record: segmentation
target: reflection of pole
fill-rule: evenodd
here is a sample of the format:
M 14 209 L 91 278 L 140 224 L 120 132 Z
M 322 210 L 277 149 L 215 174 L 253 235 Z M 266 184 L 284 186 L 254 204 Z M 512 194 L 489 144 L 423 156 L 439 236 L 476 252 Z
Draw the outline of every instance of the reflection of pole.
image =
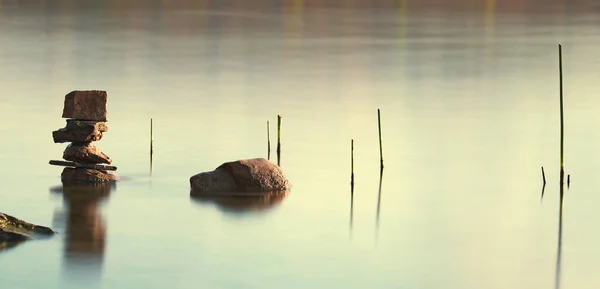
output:
M 379 227 L 380 213 L 381 203 L 382 185 L 383 169 L 381 169 L 380 172 L 380 176 L 378 193 L 378 197 L 376 215 L 376 240 L 378 240 Z
M 559 289 L 560 287 L 561 264 L 562 250 L 562 230 L 563 208 L 563 198 L 562 195 L 560 199 L 559 214 L 558 236 L 557 255 L 556 262 L 555 283 L 555 289 Z

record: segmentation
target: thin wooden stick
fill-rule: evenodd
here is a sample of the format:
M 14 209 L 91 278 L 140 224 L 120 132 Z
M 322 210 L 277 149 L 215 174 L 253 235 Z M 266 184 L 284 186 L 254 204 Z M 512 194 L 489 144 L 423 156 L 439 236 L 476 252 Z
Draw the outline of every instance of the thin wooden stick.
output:
M 281 151 L 281 122 L 282 118 L 279 114 L 277 117 L 278 124 L 277 135 L 278 144 L 277 145 L 277 153 L 279 154 Z
M 544 170 L 543 165 L 541 168 L 543 180 L 543 183 L 546 184 L 546 179 Z
M 282 164 L 280 163 L 281 159 L 281 120 L 282 118 L 279 114 L 277 117 L 277 122 L 278 127 L 277 132 L 277 137 L 278 141 L 277 146 L 277 163 L 279 167 Z
M 562 57 L 562 45 L 558 43 L 559 53 L 559 73 L 560 95 L 560 194 L 562 198 L 564 192 L 563 188 L 564 184 L 564 125 L 563 102 L 563 80 Z
M 380 168 L 382 171 L 384 167 L 383 162 L 382 145 L 381 127 L 380 109 L 377 110 L 378 114 L 378 125 L 379 139 L 380 157 Z
M 352 138 L 351 143 L 351 194 L 353 197 L 354 187 L 354 141 Z
M 151 117 L 150 124 L 150 153 L 152 156 L 153 152 L 153 143 L 154 139 L 153 130 L 153 120 Z

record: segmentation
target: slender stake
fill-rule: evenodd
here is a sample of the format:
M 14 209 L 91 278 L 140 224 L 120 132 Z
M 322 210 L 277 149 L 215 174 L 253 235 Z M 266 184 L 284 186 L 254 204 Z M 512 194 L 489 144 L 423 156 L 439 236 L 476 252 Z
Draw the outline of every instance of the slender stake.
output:
M 282 118 L 279 114 L 277 117 L 277 126 L 278 124 L 277 133 L 277 138 L 278 142 L 277 147 L 277 153 L 280 153 L 281 151 L 281 120 Z
M 278 127 L 277 132 L 277 137 L 278 141 L 277 146 L 277 152 L 278 166 L 280 166 L 280 162 L 281 144 L 281 120 L 282 118 L 279 114 L 277 117 L 277 123 Z
M 152 156 L 153 152 L 153 143 L 154 139 L 153 130 L 153 120 L 151 117 L 150 124 L 150 153 Z
M 267 129 L 268 145 L 268 159 L 270 159 L 271 146 L 270 141 L 270 123 L 271 122 L 267 121 Z
M 380 157 L 380 168 L 382 171 L 384 167 L 383 162 L 382 145 L 381 127 L 380 109 L 377 110 L 378 114 L 378 125 L 379 139 Z
M 567 188 L 571 187 L 570 186 L 570 174 L 568 174 L 567 177 Z
M 351 143 L 351 194 L 353 197 L 354 187 L 354 141 L 352 138 Z
M 541 168 L 543 180 L 543 183 L 546 184 L 546 179 L 544 170 L 543 165 Z
M 563 102 L 563 80 L 562 57 L 562 45 L 558 43 L 559 53 L 559 70 L 560 104 L 560 194 L 562 199 L 564 191 L 563 192 L 564 178 L 564 125 Z

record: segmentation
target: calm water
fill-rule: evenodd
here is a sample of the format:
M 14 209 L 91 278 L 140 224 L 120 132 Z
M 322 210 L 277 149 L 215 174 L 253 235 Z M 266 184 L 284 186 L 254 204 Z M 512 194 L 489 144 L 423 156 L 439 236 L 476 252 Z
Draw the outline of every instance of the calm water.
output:
M 0 253 L 0 288 L 493 288 L 555 288 L 557 262 L 559 141 L 557 43 L 563 42 L 566 122 L 566 169 L 573 181 L 565 199 L 560 288 L 599 288 L 597 268 L 600 258 L 599 203 L 600 139 L 600 81 L 600 5 L 595 1 L 448 1 L 348 1 L 327 5 L 305 1 L 158 1 L 16 1 L 0 1 L 0 211 L 53 228 L 61 234 L 51 239 L 25 243 Z M 109 131 L 97 145 L 112 158 L 122 179 L 116 186 L 98 189 L 61 187 L 60 168 L 47 165 L 49 159 L 60 159 L 65 144 L 53 144 L 50 132 L 64 126 L 61 116 L 64 95 L 73 89 L 103 89 L 109 93 Z M 285 198 L 249 202 L 198 200 L 189 197 L 189 176 L 239 158 L 266 157 L 266 120 L 271 121 L 272 142 L 277 114 L 283 115 L 283 168 L 294 187 Z M 385 167 L 378 214 L 379 150 L 377 138 L 377 108 L 381 108 Z M 350 139 L 355 139 L 356 184 L 352 224 L 350 228 Z M 153 175 L 149 167 L 149 118 L 155 119 L 155 150 Z M 545 167 L 548 183 L 542 203 L 540 165 Z

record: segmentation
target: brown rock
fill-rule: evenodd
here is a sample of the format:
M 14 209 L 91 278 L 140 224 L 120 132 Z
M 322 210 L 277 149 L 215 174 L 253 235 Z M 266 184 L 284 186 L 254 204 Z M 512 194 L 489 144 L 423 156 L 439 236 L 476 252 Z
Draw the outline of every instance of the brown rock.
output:
M 66 184 L 89 183 L 103 183 L 110 182 L 118 180 L 118 177 L 116 175 L 101 171 L 92 169 L 74 168 L 70 168 L 66 167 L 63 171 L 61 175 L 61 180 Z
M 105 122 L 89 121 L 77 120 L 73 119 L 69 119 L 65 128 L 62 128 L 56 131 L 53 131 L 53 138 L 55 143 L 70 142 L 84 142 L 97 141 L 102 139 L 103 133 L 108 130 L 107 126 Z
M 67 146 L 63 154 L 63 159 L 70 161 L 82 163 L 93 163 L 91 164 L 102 163 L 111 164 L 112 160 L 105 154 L 100 151 L 97 147 L 90 142 L 84 143 L 73 143 Z
M 107 95 L 106 91 L 91 90 L 87 91 L 73 91 L 66 95 L 65 98 L 62 118 L 73 118 L 82 120 L 105 121 L 107 120 Z
M 275 164 L 263 158 L 256 158 L 225 163 L 213 171 L 196 174 L 190 178 L 190 184 L 194 194 L 210 193 L 215 192 L 242 192 L 251 193 L 288 190 L 290 183 L 285 177 L 281 169 Z

